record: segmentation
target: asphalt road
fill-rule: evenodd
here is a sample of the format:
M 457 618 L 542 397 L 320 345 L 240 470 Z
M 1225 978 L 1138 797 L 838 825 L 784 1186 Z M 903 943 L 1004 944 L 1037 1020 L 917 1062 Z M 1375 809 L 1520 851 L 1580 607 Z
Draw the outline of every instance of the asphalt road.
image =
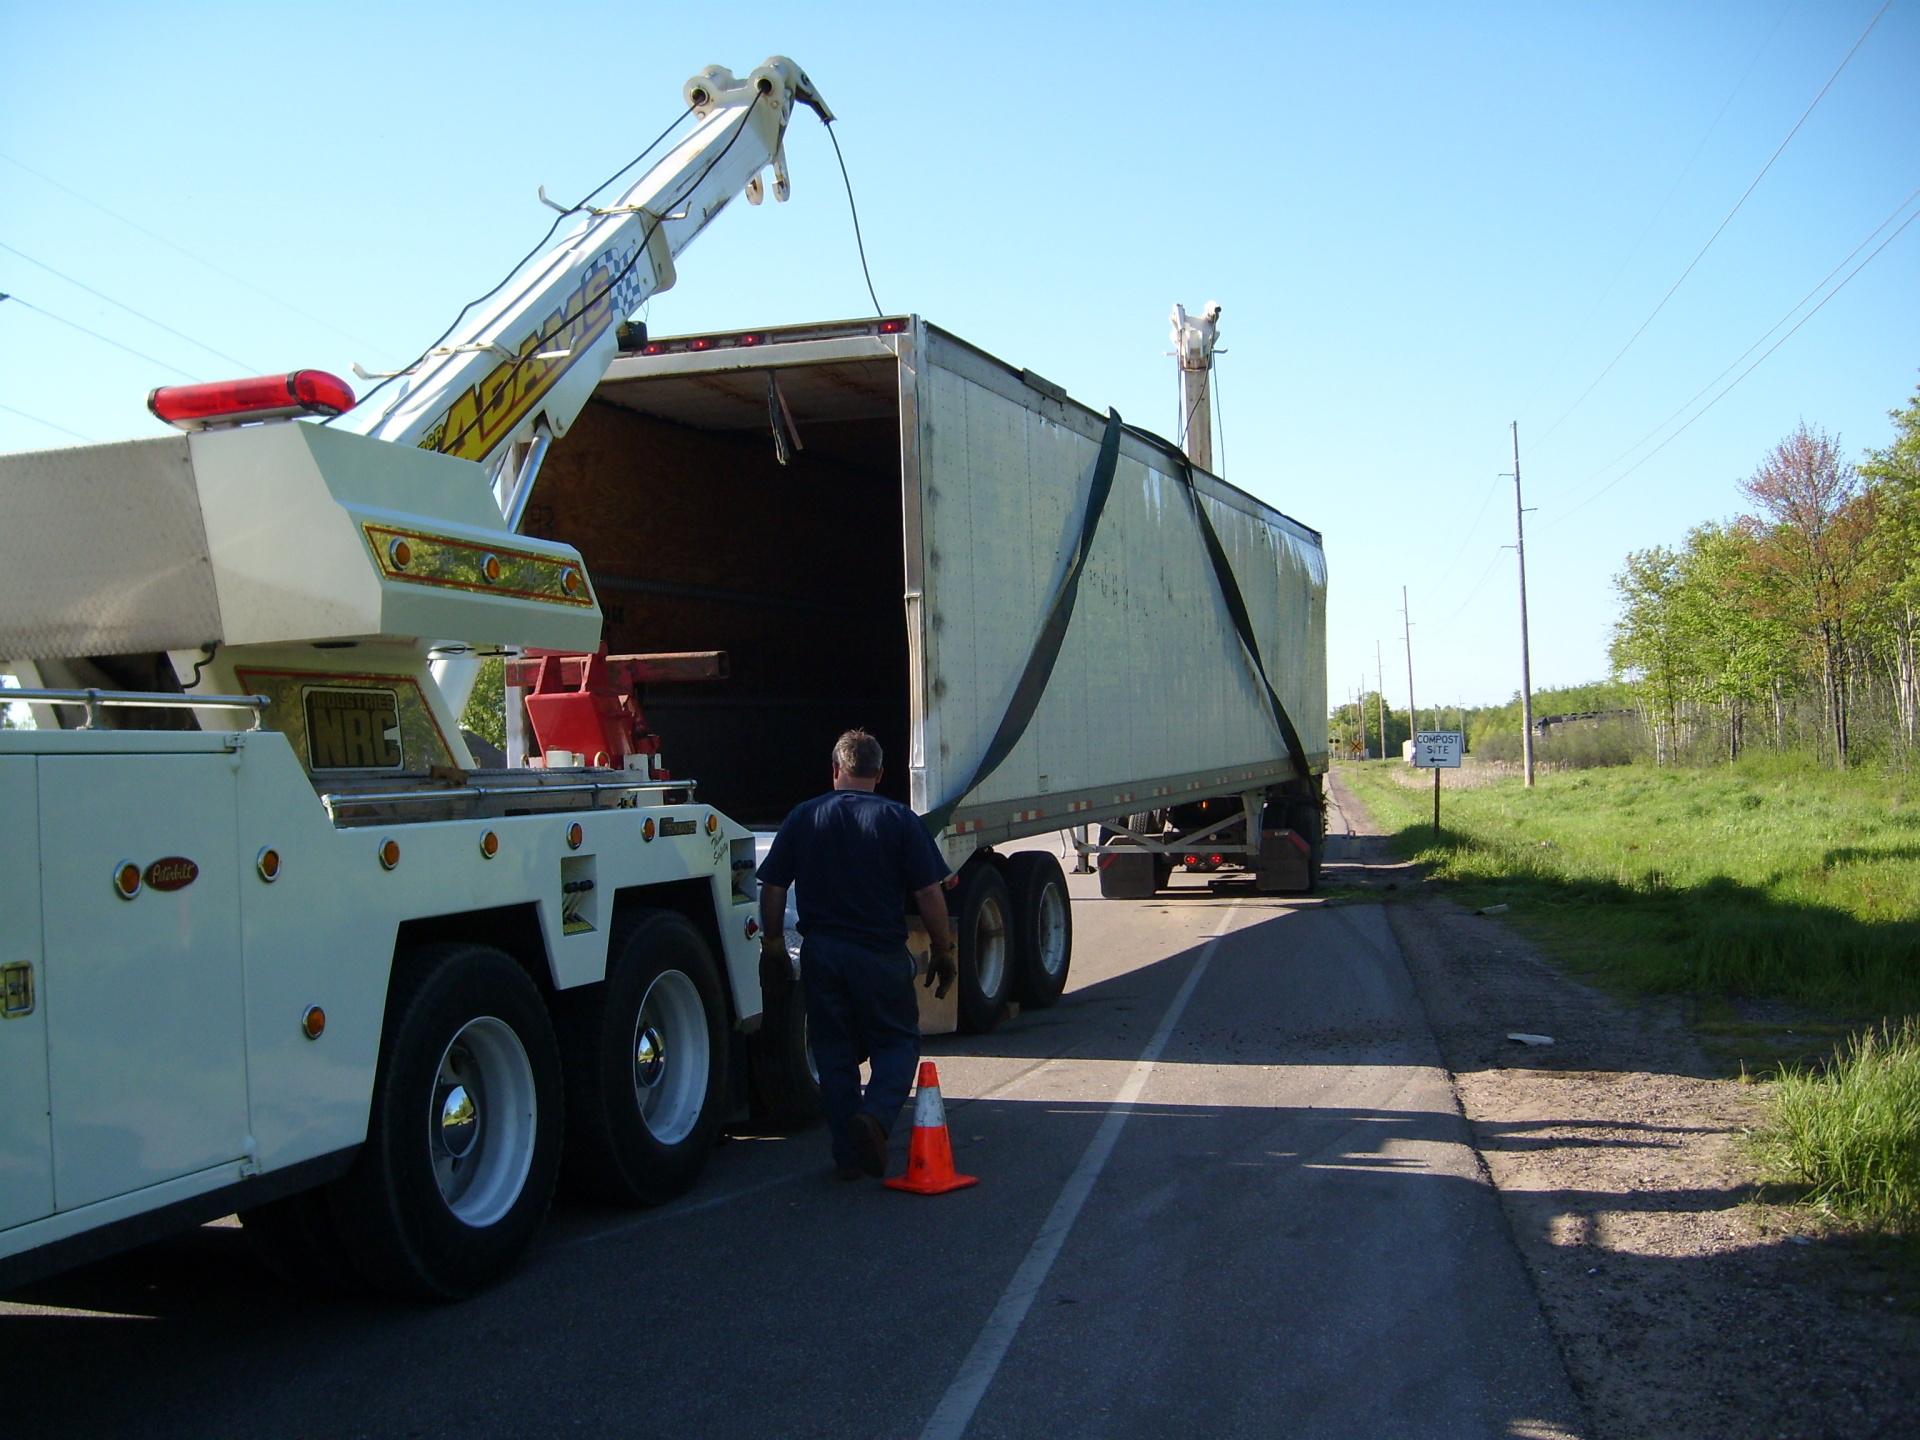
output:
M 237 1230 L 217 1225 L 0 1299 L 0 1432 L 7 1436 L 740 1437 L 1445 1437 L 1582 1435 L 1584 1422 L 1493 1193 L 1481 1173 L 1414 991 L 1378 907 L 1295 905 L 1238 887 L 1192 888 L 1154 902 L 1105 902 L 1078 876 L 1073 988 L 1054 1010 L 1025 1014 L 989 1038 L 933 1040 L 960 1168 L 981 1177 L 978 1188 L 926 1199 L 832 1179 L 822 1132 L 726 1143 L 693 1194 L 655 1212 L 560 1207 L 522 1270 L 495 1291 L 462 1305 L 434 1308 L 298 1297 L 256 1269 Z M 903 1167 L 909 1108 L 895 1141 Z

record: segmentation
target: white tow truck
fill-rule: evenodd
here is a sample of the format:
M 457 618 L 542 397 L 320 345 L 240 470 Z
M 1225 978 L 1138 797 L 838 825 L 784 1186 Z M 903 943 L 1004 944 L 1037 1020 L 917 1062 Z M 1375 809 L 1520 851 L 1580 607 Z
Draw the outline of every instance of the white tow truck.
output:
M 778 56 L 742 79 L 713 67 L 686 83 L 693 129 L 651 172 L 520 274 L 415 366 L 364 397 L 322 372 L 158 391 L 149 404 L 184 435 L 0 458 L 0 655 L 39 725 L 0 733 L 0 1287 L 236 1211 L 268 1261 L 289 1276 L 431 1298 L 471 1294 L 510 1267 L 542 1220 L 563 1167 L 582 1189 L 619 1202 L 659 1202 L 693 1183 L 749 1070 L 775 1106 L 805 1108 L 809 1085 L 799 1018 L 762 1016 L 751 833 L 704 803 L 641 742 L 539 768 L 477 770 L 457 724 L 469 657 L 508 646 L 593 654 L 603 633 L 595 586 L 576 548 L 515 533 L 533 475 L 614 359 L 620 324 L 674 277 L 674 257 L 734 194 L 787 196 L 782 136 L 796 102 L 832 118 L 799 68 Z

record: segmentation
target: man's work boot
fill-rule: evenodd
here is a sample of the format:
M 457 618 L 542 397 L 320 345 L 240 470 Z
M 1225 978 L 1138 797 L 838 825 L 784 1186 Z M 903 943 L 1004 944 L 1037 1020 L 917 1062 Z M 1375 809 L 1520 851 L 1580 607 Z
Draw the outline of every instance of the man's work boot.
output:
M 877 1118 L 866 1112 L 857 1112 L 852 1119 L 851 1126 L 855 1142 L 858 1168 L 867 1175 L 876 1178 L 884 1177 L 887 1165 L 887 1135 Z

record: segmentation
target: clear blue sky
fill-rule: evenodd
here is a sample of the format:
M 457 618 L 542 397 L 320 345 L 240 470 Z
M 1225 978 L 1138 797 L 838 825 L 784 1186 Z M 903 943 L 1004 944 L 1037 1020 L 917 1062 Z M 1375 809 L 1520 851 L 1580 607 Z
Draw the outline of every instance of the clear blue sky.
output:
M 0 9 L 0 245 L 0 289 L 153 357 L 143 361 L 9 302 L 0 313 L 0 451 L 74 443 L 59 428 L 99 441 L 157 433 L 144 394 L 176 378 L 405 361 L 546 228 L 534 187 L 576 195 L 625 162 L 677 111 L 681 81 L 708 62 L 744 71 L 776 51 L 806 66 L 838 113 L 882 305 L 921 314 L 1131 420 L 1170 432 L 1176 407 L 1165 317 L 1174 301 L 1223 303 L 1221 378 L 1226 477 L 1324 531 L 1331 569 L 1331 690 L 1349 693 L 1387 640 L 1388 694 L 1403 704 L 1399 587 L 1410 588 L 1420 700 L 1503 700 L 1517 685 L 1507 423 L 1519 419 L 1530 516 L 1536 684 L 1599 677 L 1621 556 L 1736 509 L 1735 482 L 1801 418 L 1839 433 L 1850 450 L 1887 441 L 1886 414 L 1920 384 L 1920 223 L 1915 223 L 1705 417 L 1582 509 L 1625 453 L 1771 327 L 1920 187 L 1920 0 L 1895 1 L 1697 268 L 1606 378 L 1560 421 L 1704 245 L 1878 11 L 1880 0 L 1740 4 L 786 6 L 686 4 L 137 5 L 76 2 Z M 653 304 L 655 332 L 814 320 L 867 309 L 838 175 L 817 121 L 799 114 L 790 137 L 793 203 L 730 209 L 681 261 L 679 287 Z M 192 344 L 47 273 L 16 250 L 193 338 Z M 167 241 L 89 207 L 76 191 Z

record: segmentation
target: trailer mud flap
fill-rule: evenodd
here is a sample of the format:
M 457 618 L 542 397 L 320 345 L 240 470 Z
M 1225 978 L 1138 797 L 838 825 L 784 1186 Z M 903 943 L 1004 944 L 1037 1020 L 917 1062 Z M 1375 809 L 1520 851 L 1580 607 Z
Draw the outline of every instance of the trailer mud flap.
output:
M 1081 576 L 1112 489 L 1123 423 L 1117 411 L 1110 410 L 1093 471 L 1077 543 L 1048 607 L 1046 615 L 1008 707 L 984 755 L 966 785 L 922 817 L 930 833 L 939 836 L 962 801 L 998 768 L 1019 742 L 1037 710 L 1059 656 L 1077 600 Z

